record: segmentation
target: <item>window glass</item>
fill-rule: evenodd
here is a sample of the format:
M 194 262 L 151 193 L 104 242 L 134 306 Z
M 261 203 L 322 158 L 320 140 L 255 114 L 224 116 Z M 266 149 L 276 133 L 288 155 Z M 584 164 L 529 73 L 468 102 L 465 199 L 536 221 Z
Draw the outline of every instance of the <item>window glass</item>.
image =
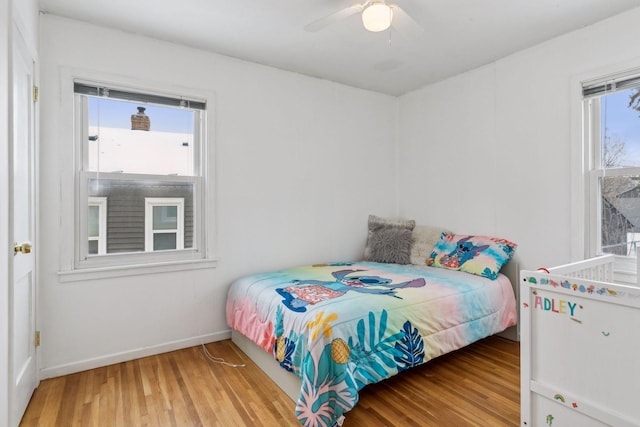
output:
M 607 253 L 630 257 L 637 257 L 637 247 L 640 235 L 640 88 L 632 88 L 609 92 L 588 100 L 588 118 L 591 122 L 590 135 L 594 157 L 590 180 L 589 199 L 594 217 L 590 224 L 594 229 L 591 235 L 595 241 L 590 244 L 593 254 Z
M 89 97 L 89 106 L 88 171 L 190 176 L 194 174 L 193 154 L 194 120 L 194 112 L 185 109 L 157 106 L 105 98 Z M 148 130 L 132 129 L 135 117 L 146 117 L 149 125 Z M 142 113 L 137 109 L 143 109 Z
M 177 219 L 177 206 L 153 206 L 153 229 L 156 230 L 168 230 L 166 229 L 174 230 L 178 228 Z
M 169 250 L 176 249 L 177 239 L 175 233 L 156 233 L 153 238 L 154 242 L 154 251 L 163 250 Z
M 89 227 L 88 236 L 91 237 L 99 237 L 99 225 L 100 227 L 99 219 L 100 207 L 94 205 L 89 207 L 88 214 L 88 223 Z
M 636 94 L 640 93 L 638 89 L 631 89 L 605 95 L 601 99 L 601 165 L 603 169 L 640 166 L 640 112 L 634 108 L 640 99 Z
M 134 252 L 144 252 L 148 248 L 146 242 L 146 232 L 147 226 L 151 230 L 174 230 L 179 229 L 177 205 L 154 205 L 147 224 L 146 202 L 149 197 L 156 197 L 182 200 L 184 205 L 184 211 L 182 220 L 185 224 L 180 224 L 184 230 L 184 249 L 193 249 L 195 228 L 194 219 L 194 211 L 195 183 L 189 182 L 166 182 L 162 180 L 150 179 L 141 180 L 127 179 L 118 176 L 112 179 L 106 178 L 89 178 L 87 184 L 89 197 L 104 197 L 109 201 L 108 220 L 109 227 L 107 241 L 107 254 Z M 93 207 L 88 207 L 90 212 Z
M 601 214 L 602 252 L 626 256 L 636 256 L 640 233 L 640 228 L 636 225 L 640 223 L 640 190 L 638 184 L 640 180 L 640 176 L 624 176 L 604 177 L 600 178 L 602 195 Z
M 87 220 L 88 230 L 88 255 L 102 255 L 106 253 L 106 222 L 107 200 L 103 197 L 89 197 L 88 200 Z

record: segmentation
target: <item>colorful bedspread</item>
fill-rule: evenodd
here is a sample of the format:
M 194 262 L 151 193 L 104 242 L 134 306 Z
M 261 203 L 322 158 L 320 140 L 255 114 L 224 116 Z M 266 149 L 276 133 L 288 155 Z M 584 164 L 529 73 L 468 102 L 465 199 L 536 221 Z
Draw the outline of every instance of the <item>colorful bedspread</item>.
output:
M 293 372 L 303 380 L 295 414 L 304 426 L 332 426 L 342 422 L 343 414 L 353 408 L 358 400 L 358 391 L 368 384 L 375 383 L 441 355 L 503 330 L 516 323 L 516 304 L 511 284 L 504 275 L 492 280 L 462 272 L 429 267 L 361 262 L 323 264 L 254 275 L 238 279 L 229 290 L 226 311 L 229 325 L 273 355 L 283 368 Z

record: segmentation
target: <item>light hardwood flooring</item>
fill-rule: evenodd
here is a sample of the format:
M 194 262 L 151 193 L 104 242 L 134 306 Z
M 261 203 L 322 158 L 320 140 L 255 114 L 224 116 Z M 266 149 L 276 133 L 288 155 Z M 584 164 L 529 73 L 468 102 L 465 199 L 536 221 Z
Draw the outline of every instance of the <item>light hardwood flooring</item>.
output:
M 245 368 L 233 368 L 208 361 L 199 346 L 42 381 L 32 398 L 20 426 L 97 426 L 101 427 L 226 426 L 299 426 L 294 413 L 295 405 L 278 387 L 229 340 L 207 344 L 209 352 L 230 362 L 247 364 Z M 499 337 L 489 337 L 460 350 L 443 356 L 380 383 L 365 387 L 355 408 L 347 414 L 343 427 L 372 426 L 428 426 L 441 427 L 486 426 L 519 426 L 519 344 Z

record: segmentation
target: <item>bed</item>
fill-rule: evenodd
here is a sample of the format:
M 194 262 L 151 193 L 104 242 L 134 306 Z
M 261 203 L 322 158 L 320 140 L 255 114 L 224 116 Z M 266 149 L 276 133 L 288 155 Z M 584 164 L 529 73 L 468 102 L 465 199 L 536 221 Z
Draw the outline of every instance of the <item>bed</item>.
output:
M 369 384 L 376 383 L 441 355 L 458 349 L 516 324 L 517 318 L 515 297 L 511 281 L 504 274 L 493 271 L 489 277 L 462 271 L 451 258 L 464 256 L 446 248 L 440 257 L 437 243 L 430 256 L 437 262 L 448 263 L 448 268 L 426 265 L 430 259 L 423 260 L 422 265 L 367 261 L 326 263 L 292 268 L 242 277 L 232 284 L 227 298 L 227 322 L 233 330 L 233 340 L 252 358 L 273 357 L 282 369 L 272 378 L 296 401 L 296 417 L 304 426 L 328 426 L 341 425 L 345 414 L 357 404 L 359 390 Z M 471 239 L 444 232 L 438 242 L 465 246 L 465 252 L 489 245 L 471 244 Z M 502 250 L 506 241 L 495 239 L 494 244 Z M 255 351 L 254 344 L 264 351 Z
M 521 272 L 520 310 L 521 330 L 521 427 L 552 426 L 640 426 L 640 365 L 639 361 L 640 351 L 640 289 L 637 285 L 620 283 L 614 276 L 614 255 L 608 255 L 553 268 Z

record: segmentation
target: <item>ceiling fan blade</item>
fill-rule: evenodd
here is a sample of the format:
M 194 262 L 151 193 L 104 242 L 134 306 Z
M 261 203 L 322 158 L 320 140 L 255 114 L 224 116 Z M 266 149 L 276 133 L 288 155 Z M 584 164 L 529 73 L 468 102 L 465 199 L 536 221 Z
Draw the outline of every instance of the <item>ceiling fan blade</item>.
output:
M 401 33 L 407 36 L 412 37 L 417 37 L 421 35 L 425 30 L 399 6 L 394 4 L 388 5 L 392 8 L 393 12 L 392 26 Z
M 357 4 L 346 8 L 327 16 L 319 19 L 315 21 L 308 24 L 304 27 L 305 31 L 312 32 L 316 32 L 321 30 L 328 26 L 333 24 L 354 14 L 361 12 L 363 9 L 363 4 Z

